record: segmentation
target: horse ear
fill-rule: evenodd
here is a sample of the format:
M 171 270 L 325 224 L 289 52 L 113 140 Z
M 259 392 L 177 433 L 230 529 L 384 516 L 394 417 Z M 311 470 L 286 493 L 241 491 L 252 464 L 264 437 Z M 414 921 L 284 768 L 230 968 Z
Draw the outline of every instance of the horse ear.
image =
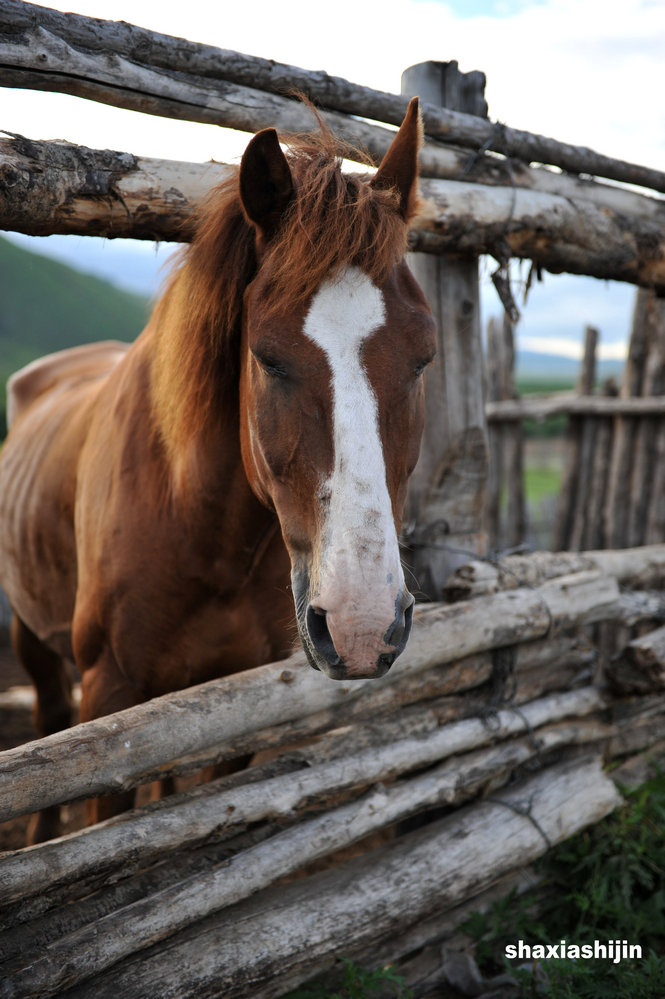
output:
M 419 99 L 415 96 L 410 102 L 405 116 L 399 130 L 382 160 L 377 172 L 371 182 L 371 186 L 382 189 L 396 187 L 400 195 L 400 211 L 405 221 L 409 221 L 417 211 L 418 152 L 422 141 L 423 129 L 419 108 Z
M 261 131 L 254 136 L 247 147 L 241 161 L 240 172 L 240 194 L 242 203 L 248 218 L 268 240 L 273 236 L 279 227 L 281 219 L 294 194 L 294 188 L 290 167 L 281 149 L 276 131 L 272 127 Z

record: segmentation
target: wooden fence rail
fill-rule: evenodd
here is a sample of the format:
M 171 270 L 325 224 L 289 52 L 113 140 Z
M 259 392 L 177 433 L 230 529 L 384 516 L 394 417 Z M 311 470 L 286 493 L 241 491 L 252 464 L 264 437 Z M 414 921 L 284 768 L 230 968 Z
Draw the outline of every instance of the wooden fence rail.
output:
M 62 91 L 149 113 L 202 121 L 253 131 L 273 124 L 285 131 L 302 131 L 302 109 L 283 95 L 298 90 L 327 109 L 344 113 L 332 122 L 342 135 L 371 148 L 371 127 L 350 124 L 347 114 L 399 125 L 404 115 L 407 99 L 353 84 L 343 79 L 160 34 L 122 22 L 104 21 L 56 11 L 13 0 L 5 0 L 0 38 L 0 85 Z M 422 108 L 427 136 L 477 150 L 491 150 L 526 163 L 539 162 L 558 166 L 570 173 L 596 175 L 665 192 L 665 173 L 607 157 L 593 151 L 482 119 L 475 115 L 427 104 Z
M 512 255 L 532 260 L 542 267 L 643 284 L 665 290 L 665 207 L 654 201 L 652 215 L 629 215 L 582 197 L 576 201 L 559 194 L 451 180 L 421 180 L 422 210 L 411 226 L 410 241 L 411 249 L 436 254 L 447 252 L 469 257 L 488 253 L 504 259 Z M 62 142 L 38 142 L 16 136 L 0 140 L 0 187 L 3 192 L 0 220 L 1 227 L 34 235 L 65 233 L 187 242 L 191 236 L 191 215 L 210 189 L 227 176 L 231 168 L 222 164 L 199 164 L 143 158 L 125 153 L 89 149 Z
M 274 996 L 331 965 L 338 952 L 398 955 L 417 922 L 435 939 L 444 913 L 615 807 L 620 797 L 599 766 L 599 756 L 620 760 L 648 750 L 658 755 L 665 712 L 665 669 L 658 665 L 665 606 L 662 597 L 620 592 L 618 584 L 661 585 L 665 576 L 665 545 L 631 551 L 505 559 L 498 566 L 479 561 L 457 572 L 459 584 L 471 585 L 469 600 L 421 610 L 404 664 L 387 679 L 353 685 L 320 682 L 299 657 L 162 698 L 0 755 L 4 816 L 100 789 L 112 790 L 173 769 L 174 756 L 224 758 L 278 725 L 280 742 L 301 736 L 313 717 L 320 738 L 269 762 L 49 843 L 0 856 L 0 997 L 105 996 L 121 987 L 128 997 L 224 995 Z M 578 626 L 607 619 L 658 623 L 648 654 L 615 671 L 613 692 L 590 683 L 592 659 Z M 444 822 L 386 840 L 350 866 L 316 876 L 306 867 L 407 817 L 443 804 L 457 808 Z M 541 772 L 505 786 L 527 763 Z M 43 790 L 57 768 L 59 789 L 55 796 Z M 306 876 L 276 890 L 274 882 L 299 872 Z

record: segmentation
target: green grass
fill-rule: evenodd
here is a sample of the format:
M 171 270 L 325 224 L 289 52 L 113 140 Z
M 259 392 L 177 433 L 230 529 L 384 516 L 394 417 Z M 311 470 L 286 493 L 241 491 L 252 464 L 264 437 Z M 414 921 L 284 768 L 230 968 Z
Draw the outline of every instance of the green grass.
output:
M 553 495 L 558 495 L 561 484 L 561 470 L 551 467 L 527 466 L 524 473 L 524 481 L 525 497 L 528 504 L 540 504 L 544 498 Z
M 558 943 L 562 939 L 578 945 L 597 941 L 622 940 L 642 946 L 642 958 L 615 964 L 607 960 L 581 960 L 559 959 L 534 962 L 534 970 L 507 968 L 520 979 L 523 998 L 545 994 L 551 999 L 663 999 L 665 990 L 665 774 L 627 794 L 626 804 L 600 823 L 557 846 L 536 865 L 546 881 L 538 896 L 506 897 L 485 914 L 475 913 L 462 928 L 476 940 L 476 960 L 487 975 L 506 969 L 505 946 L 521 939 L 530 945 Z M 548 988 L 542 992 L 543 974 Z
M 384 999 L 411 999 L 413 993 L 405 985 L 402 979 L 389 967 L 382 968 L 372 971 L 365 970 L 344 957 L 341 961 L 343 968 L 343 972 L 336 986 L 333 990 L 319 982 L 306 983 L 288 994 L 284 999 L 371 999 L 379 994 Z

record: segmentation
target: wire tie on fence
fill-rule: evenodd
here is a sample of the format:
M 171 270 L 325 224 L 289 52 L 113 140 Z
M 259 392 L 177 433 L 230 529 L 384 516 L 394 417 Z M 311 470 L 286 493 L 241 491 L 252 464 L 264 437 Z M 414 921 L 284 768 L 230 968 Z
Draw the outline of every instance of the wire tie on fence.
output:
M 483 800 L 501 805 L 517 814 L 529 820 L 543 838 L 548 850 L 553 848 L 553 844 L 549 837 L 536 818 L 532 815 L 533 799 L 533 794 L 526 804 L 514 803 L 498 798 L 491 796 Z

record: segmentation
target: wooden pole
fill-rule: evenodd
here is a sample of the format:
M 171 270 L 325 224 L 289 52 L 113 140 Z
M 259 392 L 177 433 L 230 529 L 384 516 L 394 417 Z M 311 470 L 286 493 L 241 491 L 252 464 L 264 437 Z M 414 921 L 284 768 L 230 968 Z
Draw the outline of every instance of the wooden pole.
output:
M 569 421 L 566 467 L 560 493 L 554 533 L 553 548 L 557 550 L 579 550 L 584 519 L 583 492 L 584 479 L 582 469 L 586 467 L 591 455 L 593 427 L 589 426 L 579 417 L 571 417 Z M 587 327 L 585 338 L 585 350 L 578 382 L 578 395 L 588 396 L 592 395 L 595 378 L 595 355 L 598 333 L 593 327 Z
M 488 440 L 489 452 L 487 521 L 489 546 L 492 551 L 499 551 L 503 546 L 503 535 L 501 525 L 501 501 L 503 485 L 505 480 L 503 459 L 504 455 L 503 443 L 505 422 L 496 421 L 488 426 Z M 487 400 L 489 404 L 503 401 L 502 386 L 503 354 L 503 341 L 499 323 L 494 317 L 490 317 L 487 327 L 486 360 L 487 372 Z
M 426 377 L 426 419 L 420 458 L 410 482 L 405 521 L 411 529 L 407 538 L 415 546 L 405 555 L 417 582 L 417 592 L 436 601 L 447 576 L 469 556 L 458 552 L 484 554 L 487 548 L 486 513 L 488 461 L 487 431 L 484 410 L 478 267 L 478 259 L 460 259 L 450 254 L 440 257 L 413 255 L 410 264 L 428 299 L 438 326 L 438 354 Z M 402 94 L 420 95 L 423 100 L 473 114 L 487 115 L 483 93 L 485 81 L 483 73 L 460 73 L 457 63 L 426 62 L 407 69 L 402 78 Z
M 614 550 L 628 547 L 629 491 L 632 477 L 637 427 L 636 421 L 620 416 L 616 418 L 609 477 L 607 502 L 605 510 L 605 533 L 606 545 Z M 637 292 L 635 301 L 628 355 L 620 392 L 622 399 L 642 396 L 648 352 L 647 326 L 645 320 L 646 297 Z

